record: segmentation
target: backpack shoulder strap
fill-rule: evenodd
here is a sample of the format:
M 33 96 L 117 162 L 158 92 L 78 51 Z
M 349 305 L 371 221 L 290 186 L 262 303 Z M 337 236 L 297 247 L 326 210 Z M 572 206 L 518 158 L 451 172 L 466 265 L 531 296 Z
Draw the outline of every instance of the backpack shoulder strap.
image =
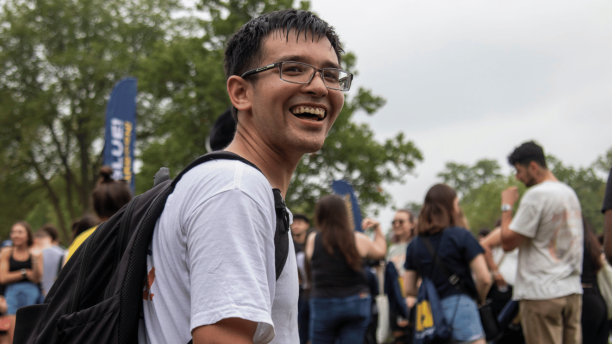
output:
M 447 278 L 450 284 L 458 290 L 472 298 L 478 301 L 478 297 L 476 297 L 465 288 L 463 279 L 458 275 L 450 272 L 433 247 L 430 242 L 428 238 L 422 237 L 421 239 L 429 253 L 434 259 L 434 261 L 439 269 Z
M 176 185 L 185 174 L 193 168 L 203 163 L 213 160 L 235 160 L 240 161 L 252 167 L 261 172 L 261 170 L 255 165 L 249 161 L 242 157 L 234 153 L 226 151 L 215 151 L 201 156 L 192 162 L 180 172 L 177 176 L 172 182 L 172 187 L 176 186 Z
M 289 239 L 288 235 L 289 229 L 289 215 L 286 209 L 286 206 L 281 194 L 280 189 L 273 189 L 276 217 L 276 226 L 274 239 L 275 247 L 275 259 L 276 281 L 280 277 L 287 259 L 289 250 Z

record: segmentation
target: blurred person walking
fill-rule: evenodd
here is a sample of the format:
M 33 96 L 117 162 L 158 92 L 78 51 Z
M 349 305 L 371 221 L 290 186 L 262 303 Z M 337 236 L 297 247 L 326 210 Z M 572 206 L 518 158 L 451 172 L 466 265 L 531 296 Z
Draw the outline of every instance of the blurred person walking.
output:
M 42 252 L 43 269 L 42 286 L 43 295 L 46 295 L 51 288 L 63 264 L 64 256 L 65 251 L 58 246 L 59 238 L 57 229 L 52 224 L 45 224 L 35 233 L 34 238 L 36 245 Z
M 605 301 L 601 294 L 598 283 L 597 274 L 603 265 L 602 254 L 602 248 L 597 239 L 590 224 L 585 220 L 583 222 L 584 232 L 584 251 L 581 280 L 583 290 L 581 326 L 582 324 L 582 341 L 586 344 L 607 344 L 609 335 L 608 320 L 608 313 Z
M 416 221 L 413 212 L 407 209 L 399 209 L 396 213 L 392 222 L 393 244 L 389 246 L 386 257 L 387 264 L 392 263 L 400 277 L 399 281 L 403 296 L 406 300 L 408 309 L 411 309 L 414 305 L 416 298 L 412 296 L 406 296 L 403 284 L 403 278 L 407 247 L 415 234 Z M 390 306 L 389 313 L 389 318 L 392 334 L 395 343 L 399 344 L 412 342 L 412 332 L 409 326 L 409 319 L 401 317 L 397 310 Z
M 128 185 L 125 181 L 116 181 L 112 179 L 112 168 L 108 166 L 104 166 L 99 170 L 100 177 L 96 187 L 93 192 L 93 205 L 100 222 L 106 221 L 132 199 L 131 191 Z M 69 246 L 66 260 L 67 262 L 81 244 L 94 232 L 97 226 L 94 226 L 75 237 L 71 245 Z
M 512 298 L 519 301 L 521 322 L 526 342 L 530 344 L 577 344 L 582 343 L 581 319 L 582 297 L 581 273 L 583 261 L 583 231 L 581 207 L 575 192 L 571 187 L 559 181 L 547 167 L 543 148 L 533 142 L 526 142 L 514 150 L 508 157 L 508 162 L 516 168 L 516 179 L 529 188 L 522 197 L 518 210 L 513 218 L 512 209 L 519 197 L 518 189 L 514 186 L 502 192 L 502 221 L 501 240 L 503 249 L 508 252 L 518 247 L 519 251 L 517 274 Z
M 299 276 L 298 321 L 298 327 L 300 342 L 300 344 L 306 344 L 309 337 L 309 323 L 310 319 L 309 302 L 309 285 L 305 265 L 305 254 L 304 249 L 307 237 L 310 233 L 310 222 L 307 216 L 303 214 L 293 214 L 293 222 L 290 227 L 296 255 L 296 263 L 298 268 Z
M 386 250 L 386 241 L 379 223 L 369 218 L 363 220 L 362 225 L 364 229 L 374 227 L 375 237 L 373 242 L 364 234 L 353 230 L 350 225 L 348 212 L 344 200 L 336 195 L 328 195 L 321 198 L 316 205 L 315 221 L 318 231 L 308 237 L 306 248 L 306 258 L 309 264 L 312 284 L 310 299 L 310 338 L 312 344 L 362 344 L 371 317 L 371 297 L 362 259 L 367 258 L 378 260 L 384 258 Z
M 427 277 L 434 285 L 440 299 L 445 318 L 452 328 L 452 343 L 468 343 L 485 344 L 485 335 L 481 322 L 477 303 L 484 303 L 492 282 L 487 267 L 482 248 L 469 230 L 456 226 L 465 222 L 460 211 L 458 198 L 455 190 L 446 184 L 436 184 L 427 192 L 416 229 L 418 236 L 414 238 L 407 248 L 405 265 L 404 282 L 407 295 L 418 296 L 418 279 Z M 447 269 L 460 280 L 453 286 L 436 262 L 438 257 Z M 428 242 L 434 248 L 437 257 L 432 256 L 426 246 Z M 470 295 L 477 295 L 479 299 L 475 301 Z M 456 287 L 461 284 L 464 289 Z M 472 279 L 472 273 L 476 280 Z
M 15 315 L 18 308 L 35 304 L 39 302 L 41 298 L 41 291 L 38 284 L 42 281 L 43 273 L 42 250 L 33 248 L 33 237 L 30 225 L 24 221 L 20 221 L 11 226 L 10 236 L 13 246 L 0 252 L 0 283 L 5 284 L 5 296 L 8 308 L 7 313 L 11 323 L 8 332 L 9 342 L 12 342 L 13 334 L 15 326 Z

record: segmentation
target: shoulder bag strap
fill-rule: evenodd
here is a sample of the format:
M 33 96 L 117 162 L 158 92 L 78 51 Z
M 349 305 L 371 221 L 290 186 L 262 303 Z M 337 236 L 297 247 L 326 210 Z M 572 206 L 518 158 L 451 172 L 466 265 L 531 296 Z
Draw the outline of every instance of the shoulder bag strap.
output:
M 450 284 L 458 290 L 472 298 L 478 301 L 478 297 L 467 291 L 464 285 L 464 282 L 462 278 L 456 274 L 452 273 L 452 275 L 444 263 L 438 255 L 436 251 L 431 244 L 428 238 L 422 237 L 423 241 L 426 248 L 434 259 L 435 262 L 440 271 L 446 276 Z

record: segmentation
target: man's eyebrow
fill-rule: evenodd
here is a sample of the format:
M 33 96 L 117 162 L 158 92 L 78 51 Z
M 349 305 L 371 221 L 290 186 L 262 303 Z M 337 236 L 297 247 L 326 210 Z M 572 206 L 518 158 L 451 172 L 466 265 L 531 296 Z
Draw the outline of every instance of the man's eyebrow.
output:
M 280 57 L 275 62 L 288 61 L 302 62 L 305 63 L 312 64 L 309 58 L 305 56 L 301 55 L 288 55 Z M 320 67 L 317 68 L 336 68 L 340 69 L 341 67 L 336 63 L 332 61 L 327 60 L 322 62 Z

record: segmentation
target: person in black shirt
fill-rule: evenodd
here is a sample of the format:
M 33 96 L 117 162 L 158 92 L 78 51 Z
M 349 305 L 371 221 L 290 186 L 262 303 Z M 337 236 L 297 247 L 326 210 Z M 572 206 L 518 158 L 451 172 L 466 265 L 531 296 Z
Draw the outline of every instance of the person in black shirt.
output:
M 480 298 L 477 302 L 484 303 L 488 291 L 492 283 L 484 256 L 484 250 L 470 232 L 464 228 L 458 227 L 458 223 L 464 223 L 460 215 L 458 198 L 454 189 L 444 184 L 436 184 L 428 191 L 418 220 L 417 229 L 418 236 L 411 242 L 407 249 L 405 265 L 404 284 L 406 295 L 417 296 L 418 290 L 417 283 L 418 277 L 427 277 L 433 282 L 441 302 L 445 319 L 452 323 L 452 337 L 454 342 L 485 344 L 485 335 L 481 323 L 476 301 L 450 284 L 447 276 L 442 272 L 425 246 L 423 240 L 428 240 L 436 251 L 440 259 L 450 272 L 460 277 L 464 282 L 464 286 L 470 294 L 477 294 Z M 472 278 L 472 271 L 476 278 L 476 284 Z

